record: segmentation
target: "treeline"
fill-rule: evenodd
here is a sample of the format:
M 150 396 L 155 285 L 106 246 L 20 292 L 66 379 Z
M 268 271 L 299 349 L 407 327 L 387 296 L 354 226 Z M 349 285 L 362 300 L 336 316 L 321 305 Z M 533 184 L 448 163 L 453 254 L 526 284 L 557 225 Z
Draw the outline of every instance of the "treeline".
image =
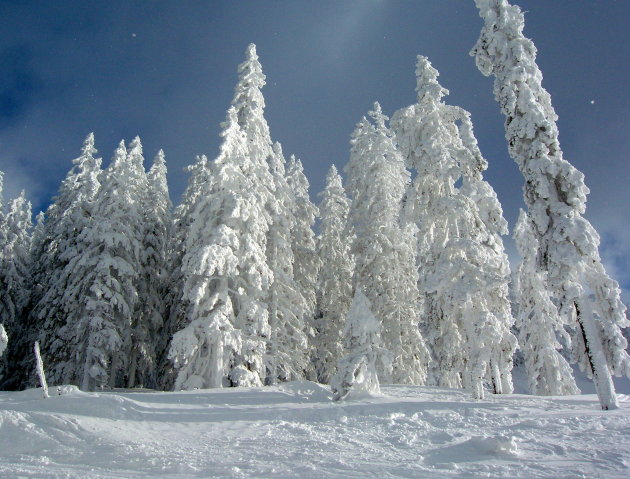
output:
M 319 206 L 312 204 L 301 162 L 292 155 L 287 161 L 279 143 L 273 143 L 264 114 L 264 76 L 254 45 L 248 46 L 233 99 L 222 127 L 220 153 L 212 162 L 202 155 L 189 168 L 190 180 L 179 206 L 172 208 L 167 190 L 165 157 L 161 150 L 146 172 L 140 139 L 120 144 L 106 170 L 97 154 L 91 134 L 51 204 L 32 228 L 30 206 L 23 194 L 0 209 L 0 318 L 9 334 L 8 348 L 0 366 L 2 387 L 16 390 L 32 382 L 31 344 L 39 339 L 50 383 L 74 383 L 86 390 L 118 387 L 172 389 L 263 385 L 304 378 L 347 388 L 364 376 L 387 382 L 472 389 L 473 395 L 512 392 L 512 359 L 520 342 L 532 394 L 570 394 L 578 391 L 567 359 L 573 360 L 594 378 L 604 409 L 616 407 L 611 374 L 630 374 L 630 363 L 621 329 L 628 325 L 618 286 L 604 271 L 598 254 L 599 238 L 582 215 L 587 191 L 581 174 L 562 158 L 550 95 L 542 88 L 533 43 L 522 35 L 523 16 L 504 0 L 477 0 L 485 25 L 473 54 L 482 73 L 495 76 L 495 94 L 506 116 L 506 136 L 511 154 L 526 178 L 525 197 L 528 213 L 522 211 L 514 235 L 523 260 L 512 280 L 501 237 L 509 232 L 497 196 L 482 176 L 487 164 L 478 147 L 469 112 L 444 102 L 446 93 L 427 57 L 417 57 L 417 102 L 394 113 L 390 121 L 377 103 L 353 131 L 345 185 L 334 166 L 330 168 Z M 319 218 L 319 235 L 312 229 Z M 352 320 L 345 322 L 353 303 Z

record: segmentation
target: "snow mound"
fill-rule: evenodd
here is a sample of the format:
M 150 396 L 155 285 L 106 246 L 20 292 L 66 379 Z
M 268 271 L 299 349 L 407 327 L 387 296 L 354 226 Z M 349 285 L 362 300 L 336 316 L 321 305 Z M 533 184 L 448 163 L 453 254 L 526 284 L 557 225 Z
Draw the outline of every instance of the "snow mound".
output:
M 482 463 L 497 460 L 509 460 L 518 458 L 518 448 L 514 437 L 508 436 L 501 435 L 494 437 L 490 437 L 474 436 L 467 440 L 456 444 L 444 446 L 428 453 L 424 459 L 425 464 L 430 465 L 438 469 L 449 469 L 456 470 L 461 468 L 463 463 Z
M 278 386 L 278 390 L 284 393 L 292 396 L 300 400 L 318 402 L 327 402 L 331 400 L 332 395 L 328 387 L 311 381 L 292 381 Z

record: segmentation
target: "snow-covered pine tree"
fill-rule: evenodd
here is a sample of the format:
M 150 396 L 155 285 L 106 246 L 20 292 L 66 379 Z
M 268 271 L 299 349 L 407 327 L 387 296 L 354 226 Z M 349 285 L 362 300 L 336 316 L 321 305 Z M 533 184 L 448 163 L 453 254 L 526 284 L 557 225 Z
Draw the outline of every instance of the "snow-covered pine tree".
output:
M 92 225 L 83 233 L 87 246 L 83 258 L 77 258 L 76 265 L 79 270 L 88 266 L 89 272 L 85 278 L 88 284 L 82 284 L 80 288 L 84 295 L 76 333 L 79 385 L 85 390 L 109 387 L 121 387 L 126 385 L 126 377 L 132 345 L 133 320 L 138 300 L 137 284 L 140 267 L 140 251 L 142 247 L 142 222 L 141 199 L 146 189 L 146 175 L 141 161 L 142 153 L 140 141 L 137 137 L 130 145 L 129 155 L 122 141 L 118 147 L 110 165 L 104 173 L 100 188 L 96 197 Z
M 295 194 L 287 180 L 285 172 L 285 160 L 280 143 L 274 143 L 274 154 L 269 158 L 271 172 L 274 180 L 274 192 L 273 201 L 269 203 L 271 219 L 267 240 L 267 260 L 273 276 L 273 282 L 269 289 L 269 320 L 271 332 L 267 353 L 268 384 L 273 384 L 277 381 L 284 381 L 302 379 L 309 367 L 308 340 L 305 330 L 305 320 L 309 319 L 312 311 L 308 297 L 294 275 L 294 266 L 296 262 L 294 255 L 295 236 L 299 231 L 297 215 L 303 211 L 297 211 Z
M 25 309 L 29 302 L 32 282 L 30 265 L 31 261 L 30 248 L 32 222 L 31 217 L 31 206 L 23 190 L 18 197 L 10 201 L 8 205 L 3 236 L 5 241 L 2 247 L 2 264 L 0 264 L 0 315 L 7 334 L 11 338 L 6 354 L 0 360 L 0 389 L 17 389 L 23 386 L 28 375 L 23 369 L 27 352 L 23 348 L 33 336 L 35 331 L 28 327 Z
M 372 305 L 372 311 L 381 323 L 384 349 L 389 350 L 393 356 L 393 367 L 391 376 L 383 369 L 378 369 L 382 381 L 409 384 L 425 384 L 429 360 L 429 354 L 419 329 L 422 307 L 417 286 L 417 275 L 413 247 L 414 237 L 412 228 L 403 228 L 400 222 L 401 202 L 409 180 L 409 173 L 405 167 L 403 158 L 396 148 L 392 133 L 386 126 L 387 117 L 382 113 L 379 103 L 375 103 L 374 110 L 370 114 L 374 124 L 363 118 L 353 134 L 350 160 L 346 168 L 348 175 L 348 191 L 352 199 L 349 216 L 356 236 L 353 245 L 353 251 L 356 262 L 354 277 L 355 284 L 361 284 Z
M 34 287 L 30 322 L 38 325 L 42 354 L 47 365 L 50 382 L 58 384 L 77 383 L 80 366 L 77 362 L 76 328 L 82 315 L 83 301 L 91 266 L 85 262 L 88 245 L 87 240 L 94 222 L 94 199 L 100 187 L 101 159 L 95 157 L 94 136 L 91 132 L 85 139 L 80 157 L 73 161 L 73 166 L 60 186 L 59 193 L 47 210 L 44 221 L 39 217 L 32 245 Z
M 509 268 L 499 235 L 506 231 L 495 193 L 480 177 L 486 164 L 476 146 L 467 112 L 445 105 L 442 99 L 449 92 L 437 82 L 438 73 L 424 56 L 419 56 L 416 70 L 418 103 L 398 111 L 391 121 L 408 167 L 415 170 L 416 176 L 406 195 L 405 219 L 418 225 L 418 252 L 419 288 L 425 304 L 426 334 L 434 358 L 430 382 L 445 387 L 470 387 L 475 397 L 483 397 L 483 381 L 490 382 L 495 393 L 512 392 L 511 369 L 516 340 L 510 331 L 512 320 L 507 295 Z M 455 183 L 462 179 L 461 190 Z
M 254 44 L 249 44 L 246 50 L 246 59 L 238 68 L 239 78 L 232 103 L 238 126 L 244 135 L 247 149 L 245 157 L 239 165 L 244 175 L 244 181 L 234 186 L 234 193 L 248 199 L 248 209 L 243 212 L 243 221 L 241 225 L 239 260 L 239 275 L 244 284 L 244 293 L 237 313 L 235 326 L 243 333 L 243 345 L 238 370 L 244 374 L 240 379 L 234 378 L 236 384 L 254 384 L 264 383 L 265 375 L 264 360 L 266 344 L 270 336 L 268 317 L 268 306 L 264 299 L 269 297 L 268 291 L 274 277 L 268 266 L 266 256 L 266 238 L 271 220 L 267 205 L 272 201 L 273 191 L 273 179 L 269 169 L 268 159 L 273 153 L 269 128 L 264 117 L 265 102 L 261 89 L 266 83 Z M 251 376 L 252 371 L 257 375 L 258 379 Z
M 377 369 L 388 372 L 391 368 L 391 356 L 388 350 L 382 347 L 381 334 L 381 322 L 372 314 L 370 301 L 363 292 L 361 287 L 357 286 L 356 291 L 349 310 L 344 329 L 344 346 L 347 354 L 340 360 L 335 374 L 330 382 L 334 400 L 346 399 L 350 394 L 365 393 L 371 394 L 380 393 L 380 388 Z
M 239 80 L 233 105 L 227 112 L 220 155 L 212 165 L 208 184 L 201 190 L 191 215 L 192 222 L 187 235 L 182 267 L 185 284 L 183 298 L 191 303 L 189 325 L 174 335 L 169 354 L 179 371 L 175 387 L 189 387 L 193 384 L 187 378 L 194 376 L 194 381 L 211 381 L 207 384 L 218 385 L 218 359 L 209 370 L 207 356 L 214 351 L 212 358 L 219 358 L 218 349 L 205 347 L 205 356 L 198 358 L 197 351 L 207 339 L 207 335 L 200 326 L 204 323 L 216 324 L 214 338 L 228 337 L 231 343 L 221 345 L 231 358 L 223 356 L 226 380 L 232 386 L 259 386 L 264 383 L 266 374 L 265 356 L 270 334 L 267 299 L 273 275 L 268 265 L 266 256 L 267 236 L 271 219 L 268 205 L 272 202 L 273 182 L 267 161 L 272 152 L 268 130 L 263 114 L 264 101 L 259 89 L 265 82 L 253 45 L 248 48 L 246 62 L 239 67 Z M 208 234 L 201 234 L 201 228 L 206 228 Z
M 301 313 L 304 330 L 309 339 L 309 363 L 304 373 L 308 379 L 316 379 L 316 374 L 314 369 L 313 360 L 315 354 L 314 343 L 315 325 L 314 325 L 317 282 L 318 272 L 320 265 L 316 251 L 315 236 L 313 229 L 318 212 L 318 208 L 309 200 L 309 183 L 300 160 L 291 155 L 288 163 L 287 174 L 287 181 L 293 195 L 293 222 L 291 226 L 293 259 L 293 274 L 305 307 Z
M 187 187 L 180 203 L 173 212 L 172 240 L 167 251 L 169 268 L 165 297 L 166 309 L 164 317 L 164 325 L 160 334 L 158 350 L 161 354 L 158 376 L 161 388 L 165 390 L 173 389 L 177 374 L 172 361 L 168 358 L 169 346 L 174 334 L 184 328 L 188 323 L 188 312 L 191 306 L 184 295 L 185 278 L 182 268 L 182 261 L 186 251 L 186 237 L 193 221 L 193 212 L 198 202 L 203 196 L 211 180 L 211 172 L 206 155 L 196 156 L 196 162 L 186 168 L 190 175 Z
M 166 179 L 167 169 L 163 150 L 159 150 L 147 175 L 146 192 L 142 198 L 143 232 L 142 247 L 140 257 L 142 269 L 138 281 L 139 300 L 135 318 L 136 324 L 133 333 L 133 345 L 128 374 L 128 387 L 157 387 L 157 367 L 159 363 L 160 347 L 166 348 L 166 344 L 160 337 L 163 331 L 165 310 L 164 296 L 167 292 L 166 280 L 167 276 L 168 245 L 172 228 L 172 205 L 170 201 Z
M 354 264 L 350 250 L 352 239 L 348 231 L 348 218 L 350 202 L 345 193 L 340 175 L 333 164 L 327 173 L 325 190 L 319 194 L 322 198 L 319 208 L 321 216 L 320 234 L 317 239 L 317 253 L 320 265 L 317 288 L 315 350 L 314 358 L 316 377 L 319 382 L 327 384 L 335 372 L 337 365 L 343 354 L 342 334 L 345 320 L 352 300 L 352 279 Z
M 134 179 L 132 183 L 135 199 L 135 211 L 131 212 L 138 215 L 134 220 L 131 231 L 138 234 L 138 268 L 135 274 L 135 288 L 137 296 L 135 303 L 135 308 L 131 316 L 131 326 L 129 342 L 129 354 L 124 374 L 125 387 L 147 386 L 155 386 L 154 369 L 156 358 L 155 344 L 157 339 L 157 330 L 160 326 L 161 320 L 159 300 L 153 290 L 155 283 L 150 283 L 147 274 L 152 269 L 153 244 L 145 242 L 147 235 L 151 236 L 150 240 L 155 239 L 149 215 L 151 204 L 148 200 L 149 190 L 148 180 L 144 167 L 144 161 L 143 150 L 140 138 L 136 136 L 129 146 L 127 156 L 127 165 L 132 168 Z
M 570 345 L 570 339 L 555 305 L 551 300 L 546 279 L 546 273 L 538 269 L 536 262 L 538 243 L 530 220 L 522 209 L 514 231 L 515 242 L 522 259 L 515 276 L 514 293 L 519 309 L 517 320 L 520 346 L 524 356 L 529 390 L 533 395 L 555 395 L 578 394 L 579 390 L 574 380 L 571 368 L 560 352 L 562 346 L 557 337 L 562 338 L 564 344 Z
M 235 108 L 230 108 L 223 126 L 221 151 L 208 175 L 200 169 L 198 179 L 205 177 L 208 181 L 198 183 L 194 191 L 192 177 L 189 185 L 190 200 L 194 194 L 198 198 L 191 203 L 190 222 L 185 241 L 181 270 L 184 281 L 183 300 L 188 306 L 186 326 L 174 335 L 170 346 L 169 357 L 173 362 L 177 372 L 174 389 L 191 389 L 197 387 L 221 387 L 225 384 L 242 385 L 261 385 L 262 356 L 247 369 L 236 363 L 241 349 L 241 332 L 234 327 L 241 305 L 247 302 L 246 293 L 249 288 L 245 278 L 240 275 L 240 267 L 243 263 L 241 252 L 247 238 L 247 213 L 250 209 L 251 192 L 247 191 L 247 183 L 252 180 L 244 174 L 248 169 L 246 139 L 237 122 Z M 264 344 L 257 344 L 258 348 L 264 348 Z
M 557 118 L 548 92 L 542 87 L 542 74 L 536 63 L 536 49 L 532 41 L 523 36 L 524 16 L 519 7 L 511 5 L 507 0 L 475 0 L 484 24 L 479 39 L 471 52 L 481 73 L 487 76 L 494 75 L 494 95 L 506 117 L 505 134 L 510 153 L 525 178 L 524 197 L 538 242 L 537 269 L 547 272 L 547 281 L 561 316 L 572 324 L 572 353 L 579 366 L 593 378 L 602 409 L 614 409 L 618 407 L 611 374 L 630 376 L 630 359 L 622 329 L 630 325 L 625 315 L 625 307 L 621 301 L 618 283 L 607 275 L 599 255 L 599 236 L 592 226 L 582 215 L 585 211 L 588 191 L 582 174 L 563 158 L 558 138 Z
M 457 158 L 462 174 L 462 184 L 459 191 L 474 203 L 475 207 L 473 215 L 475 219 L 466 232 L 476 245 L 472 249 L 483 251 L 478 264 L 479 271 L 483 271 L 483 280 L 477 279 L 477 286 L 483 295 L 481 299 L 492 312 L 491 321 L 494 327 L 500 332 L 498 341 L 491 345 L 490 361 L 489 368 L 491 372 L 486 376 L 492 381 L 494 392 L 511 392 L 513 388 L 511 374 L 514 353 L 517 347 L 517 341 L 511 330 L 514 323 L 510 303 L 509 283 L 511 275 L 509 261 L 501 236 L 509 233 L 508 224 L 503 215 L 502 208 L 496 193 L 490 184 L 483 179 L 483 173 L 488 167 L 487 161 L 483 158 L 474 134 L 470 113 L 458 107 L 449 107 L 458 126 L 458 132 L 462 148 Z

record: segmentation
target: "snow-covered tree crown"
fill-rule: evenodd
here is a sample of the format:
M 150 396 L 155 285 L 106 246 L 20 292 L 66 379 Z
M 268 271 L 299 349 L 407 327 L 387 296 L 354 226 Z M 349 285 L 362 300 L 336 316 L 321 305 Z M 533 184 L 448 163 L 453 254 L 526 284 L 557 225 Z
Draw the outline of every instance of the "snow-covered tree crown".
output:
M 416 70 L 415 72 L 417 81 L 416 92 L 417 92 L 418 102 L 421 104 L 428 101 L 432 101 L 439 102 L 443 97 L 448 95 L 449 91 L 441 86 L 437 80 L 439 73 L 431 64 L 426 56 L 418 55 L 417 57 Z

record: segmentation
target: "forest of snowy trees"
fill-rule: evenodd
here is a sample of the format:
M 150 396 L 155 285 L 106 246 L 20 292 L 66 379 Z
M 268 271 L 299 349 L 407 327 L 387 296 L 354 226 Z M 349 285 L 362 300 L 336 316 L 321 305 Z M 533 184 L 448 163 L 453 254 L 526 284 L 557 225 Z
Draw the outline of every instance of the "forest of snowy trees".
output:
M 525 206 L 513 233 L 522 261 L 512 274 L 501 237 L 509 233 L 496 193 L 482 175 L 488 164 L 477 145 L 469 112 L 445 102 L 448 91 L 438 83 L 438 73 L 426 57 L 417 56 L 417 102 L 386 116 L 377 102 L 352 132 L 345 183 L 332 165 L 318 205 L 312 204 L 302 163 L 273 140 L 264 115 L 264 76 L 254 44 L 247 47 L 233 98 L 221 127 L 222 146 L 214 161 L 200 155 L 189 168 L 189 185 L 176 208 L 168 198 L 166 156 L 160 151 L 146 172 L 141 140 L 121 141 L 106 169 L 97 155 L 94 136 L 90 133 L 50 206 L 32 222 L 31 206 L 24 193 L 5 203 L 0 195 L 0 388 L 19 389 L 36 383 L 33 344 L 38 340 L 50 384 L 75 384 L 85 390 L 144 387 L 167 390 L 266 385 L 303 378 L 331 385 L 336 398 L 346 397 L 352 389 L 376 391 L 380 382 L 469 389 L 474 398 L 512 392 L 512 360 L 520 349 L 532 394 L 556 395 L 578 393 L 569 363 L 577 363 L 595 383 L 603 410 L 617 407 L 611 375 L 630 375 L 630 359 L 622 329 L 629 326 L 618 284 L 606 274 L 599 256 L 599 237 L 584 215 L 587 191 L 582 174 L 561 157 L 555 113 L 535 60 L 535 46 L 523 36 L 523 13 L 505 0 L 475 0 L 485 24 L 472 53 L 482 74 L 495 76 L 494 94 L 505 117 L 505 134 L 510 153 L 523 174 Z

